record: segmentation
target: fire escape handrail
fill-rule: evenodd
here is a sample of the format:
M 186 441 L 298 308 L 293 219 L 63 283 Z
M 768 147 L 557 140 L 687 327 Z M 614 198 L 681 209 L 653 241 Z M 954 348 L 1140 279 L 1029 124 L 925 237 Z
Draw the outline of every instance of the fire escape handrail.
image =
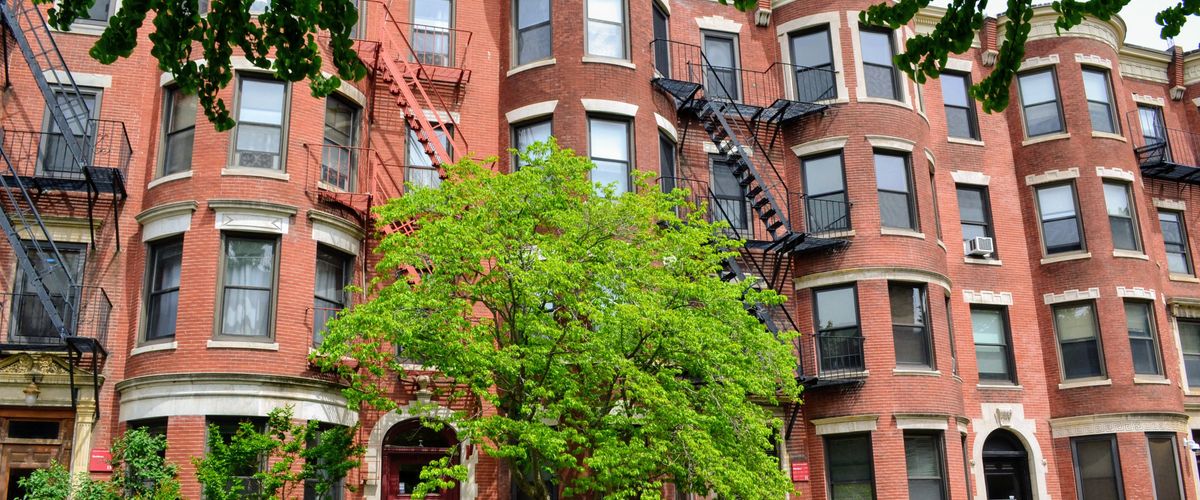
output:
M 456 42 L 452 42 L 450 58 L 452 62 L 451 66 L 444 67 L 466 70 L 466 58 L 469 53 L 469 49 L 473 36 L 473 32 L 469 30 L 401 21 L 396 20 L 395 24 L 412 28 L 427 28 L 431 31 L 444 32 L 450 34 L 453 40 L 457 40 L 461 36 L 466 36 L 459 56 L 459 49 Z M 370 1 L 378 1 L 376 0 L 367 0 Z

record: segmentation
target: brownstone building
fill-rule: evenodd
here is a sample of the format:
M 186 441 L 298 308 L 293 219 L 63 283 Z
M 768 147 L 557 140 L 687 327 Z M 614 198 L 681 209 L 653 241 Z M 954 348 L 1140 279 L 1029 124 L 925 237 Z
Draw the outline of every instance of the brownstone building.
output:
M 499 169 L 516 168 L 506 151 L 551 136 L 597 162 L 594 179 L 629 190 L 631 169 L 655 172 L 662 188 L 686 187 L 750 245 L 727 269 L 730 280 L 750 274 L 792 298 L 782 309 L 754 311 L 771 329 L 798 328 L 797 373 L 806 388 L 803 406 L 782 406 L 778 458 L 804 499 L 1197 499 L 1196 433 L 1200 428 L 1200 285 L 1190 239 L 1200 228 L 1189 208 L 1200 202 L 1200 53 L 1127 46 L 1123 21 L 1089 19 L 1070 32 L 1056 34 L 1052 10 L 1039 8 L 1007 111 L 984 115 L 965 89 L 990 73 L 1008 20 L 990 20 L 968 53 L 951 57 L 941 78 L 918 86 L 895 69 L 890 58 L 908 38 L 933 28 L 942 11 L 928 8 L 910 25 L 894 31 L 860 26 L 857 16 L 871 1 L 762 0 L 747 14 L 708 0 L 363 0 L 356 48 L 372 74 L 322 99 L 234 57 L 235 80 L 222 95 L 240 123 L 231 132 L 217 132 L 152 60 L 145 32 L 133 56 L 104 67 L 86 55 L 119 0 L 102 0 L 69 32 L 51 31 L 26 0 L 5 0 L 0 201 L 6 243 L 0 268 L 0 500 L 19 496 L 17 479 L 53 460 L 104 477 L 104 449 L 131 424 L 166 434 L 188 499 L 201 496 L 190 458 L 204 453 L 207 425 L 261 419 L 273 408 L 292 404 L 298 417 L 338 425 L 360 424 L 367 455 L 337 498 L 406 499 L 421 464 L 458 442 L 454 432 L 420 433 L 408 412 L 348 411 L 337 381 L 315 371 L 307 360 L 329 315 L 362 299 L 342 289 L 367 280 L 376 237 L 369 209 L 415 185 L 436 185 L 439 162 L 500 154 Z M 510 498 L 509 481 L 497 462 L 466 445 L 459 458 L 470 478 L 443 498 Z M 396 381 L 399 402 L 427 398 L 423 379 Z

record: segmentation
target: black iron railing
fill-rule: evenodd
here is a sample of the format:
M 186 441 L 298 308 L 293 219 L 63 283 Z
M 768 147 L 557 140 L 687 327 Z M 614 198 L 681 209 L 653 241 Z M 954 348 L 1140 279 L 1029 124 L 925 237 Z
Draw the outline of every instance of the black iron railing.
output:
M 817 362 L 815 373 L 810 374 L 824 380 L 832 380 L 862 377 L 865 370 L 865 361 L 863 337 L 857 332 L 851 334 L 841 333 L 819 333 L 813 336 L 815 342 Z
M 1157 166 L 1167 163 L 1200 168 L 1200 134 L 1185 130 L 1165 127 L 1160 117 L 1152 118 L 1142 115 L 1137 111 L 1132 111 L 1127 114 L 1128 131 L 1140 166 L 1145 167 Z
M 836 72 L 831 68 L 806 67 L 780 62 L 776 62 L 761 70 L 715 65 L 710 65 L 700 46 L 669 40 L 657 39 L 651 42 L 651 51 L 655 54 L 657 71 L 665 78 L 704 85 L 705 97 L 709 99 L 728 100 L 760 107 L 770 106 L 780 99 L 811 103 L 836 99 Z M 667 62 L 659 61 L 665 57 Z
M 79 169 L 68 146 L 68 141 L 74 138 L 87 146 L 86 167 L 114 169 L 125 179 L 132 156 L 132 148 L 124 123 L 119 121 L 94 119 L 88 121 L 87 130 L 69 137 L 63 132 L 5 130 L 1 144 L 18 174 L 23 176 L 70 180 L 84 180 L 87 174 Z
M 107 342 L 112 313 L 112 303 L 103 288 L 92 286 L 73 286 L 69 291 L 63 290 L 51 293 L 51 301 L 68 328 L 68 337 L 95 340 L 102 348 L 107 349 Z M 46 347 L 65 346 L 66 341 L 54 327 L 45 308 L 37 295 L 31 292 L 17 292 L 0 295 L 0 322 L 6 330 L 4 337 L 7 344 Z
M 709 183 L 701 180 L 678 177 L 660 177 L 657 184 L 666 191 L 675 188 L 690 190 L 688 201 L 695 205 L 706 209 L 709 221 L 724 221 L 728 223 L 731 236 L 748 241 L 770 241 L 771 235 L 761 221 L 757 220 L 747 200 L 743 197 L 717 195 L 711 191 Z M 851 230 L 850 211 L 852 203 L 838 198 L 822 197 L 809 197 L 802 193 L 788 193 L 784 189 L 786 195 L 779 198 L 792 221 L 804 221 L 793 226 L 794 231 L 815 235 L 836 237 L 837 233 Z
M 805 232 L 812 234 L 832 233 L 848 231 L 851 229 L 850 214 L 852 203 L 845 200 L 844 195 L 829 196 L 823 195 L 816 197 L 809 196 L 802 193 L 798 195 L 800 202 L 795 204 L 803 213 L 803 218 L 793 220 L 803 220 Z

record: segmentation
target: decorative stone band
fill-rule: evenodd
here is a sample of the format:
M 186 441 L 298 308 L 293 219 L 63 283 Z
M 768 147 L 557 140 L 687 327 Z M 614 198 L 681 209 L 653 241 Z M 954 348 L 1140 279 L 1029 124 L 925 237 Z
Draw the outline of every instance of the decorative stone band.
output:
M 912 152 L 915 147 L 915 142 L 911 140 L 899 137 L 876 135 L 866 135 L 865 138 L 870 145 L 875 148 Z
M 559 101 L 555 100 L 550 100 L 531 104 L 514 109 L 505 113 L 506 121 L 511 124 L 534 118 L 540 117 L 553 114 Z
M 1105 58 L 1092 54 L 1084 55 L 1086 54 L 1075 53 L 1074 56 L 1075 61 L 1082 64 L 1105 67 L 1105 68 L 1112 69 L 1112 63 L 1110 59 Z
M 1065 170 L 1050 170 L 1040 174 L 1026 175 L 1025 182 L 1027 186 L 1033 186 L 1053 182 L 1077 178 L 1080 176 L 1078 168 L 1073 167 Z
M 1049 54 L 1051 55 L 1040 57 L 1032 57 L 1024 60 L 1021 64 L 1019 71 L 1025 71 L 1051 65 L 1057 65 L 1060 61 L 1058 54 Z
M 794 285 L 797 290 L 868 280 L 889 280 L 919 282 L 941 286 L 948 292 L 952 289 L 950 279 L 942 274 L 931 271 L 907 268 L 887 267 L 877 268 L 853 268 L 806 275 L 795 280 Z
M 147 242 L 156 239 L 186 232 L 190 229 L 192 215 L 198 206 L 198 202 L 189 200 L 157 206 L 146 210 L 134 217 L 142 227 L 142 241 Z
M 1200 319 L 1200 299 L 1177 297 L 1168 300 L 1169 309 L 1172 315 L 1177 318 L 1194 319 Z
M 197 416 L 216 415 L 239 416 L 265 416 L 273 409 L 288 405 L 293 405 L 296 419 L 313 420 L 341 425 L 352 425 L 358 421 L 358 413 L 348 409 L 340 386 L 313 379 L 272 375 L 233 373 L 187 373 L 157 375 L 128 379 L 117 384 L 116 389 L 120 399 L 120 421 L 176 416 Z
M 798 157 L 802 158 L 808 156 L 844 149 L 848 140 L 848 136 L 836 136 L 815 140 L 791 147 L 794 154 Z
M 1135 180 L 1135 174 L 1131 171 L 1125 170 L 1118 168 L 1112 167 L 1096 166 L 1096 173 L 1098 177 L 1105 178 L 1117 179 L 1125 181 L 1132 182 Z
M 1162 107 L 1165 103 L 1165 99 L 1162 97 L 1158 97 L 1134 93 L 1132 95 L 1134 101 L 1138 103 L 1146 104 L 1154 106 Z
M 948 58 L 945 65 L 945 68 L 953 71 L 958 71 L 970 73 L 973 68 L 973 61 L 965 59 Z
M 1125 433 L 1166 432 L 1179 433 L 1188 432 L 1188 416 L 1183 413 L 1120 413 L 1118 414 L 1104 414 L 1057 418 L 1050 421 L 1052 438 L 1061 438 L 1104 434 Z
M 1130 287 L 1116 286 L 1117 297 L 1128 298 L 1143 299 L 1152 301 L 1156 300 L 1156 291 L 1153 289 L 1146 289 L 1142 287 Z
M 673 141 L 677 142 L 679 141 L 677 130 L 673 123 L 668 119 L 658 113 L 654 113 L 655 120 L 659 130 L 665 134 Z
M 46 231 L 53 240 L 59 243 L 90 243 L 93 230 L 98 234 L 104 222 L 99 219 L 94 220 L 90 228 L 88 219 L 80 218 L 43 215 L 42 222 Z M 9 220 L 23 239 L 28 239 L 32 235 L 42 235 L 41 228 L 29 228 L 18 220 Z
M 949 423 L 951 416 L 947 414 L 902 414 L 898 413 L 893 416 L 895 420 L 896 428 L 903 430 L 936 430 L 945 431 L 949 429 Z
M 288 234 L 290 217 L 297 213 L 297 207 L 266 202 L 243 200 L 218 200 L 214 199 L 207 202 L 208 207 L 216 212 L 215 228 L 219 230 L 229 230 L 281 234 Z
M 1100 291 L 1098 287 L 1093 287 L 1083 291 L 1075 289 L 1068 290 L 1058 294 L 1049 293 L 1043 295 L 1045 305 L 1047 305 L 1084 300 L 1098 299 L 1100 296 Z
M 966 303 L 987 305 L 1010 306 L 1014 303 L 1011 292 L 978 291 L 968 290 L 963 290 L 963 298 Z
M 603 113 L 622 116 L 632 117 L 636 116 L 639 107 L 634 104 L 619 101 L 599 99 L 591 99 L 585 98 L 580 100 L 582 105 L 587 112 L 594 113 Z
M 1153 203 L 1156 208 L 1181 211 L 1186 211 L 1186 201 L 1171 199 L 1153 198 Z
M 701 30 L 705 30 L 718 31 L 732 33 L 740 33 L 742 28 L 742 24 L 730 19 L 718 15 L 695 18 L 695 22 Z
M 871 432 L 875 431 L 877 427 L 878 415 L 857 415 L 855 416 L 849 416 L 815 419 L 811 421 L 815 428 L 815 434 L 822 435 L 841 434 L 859 432 Z
M 312 239 L 356 256 L 360 253 L 360 244 L 365 234 L 360 228 L 347 220 L 325 212 L 314 210 L 308 210 L 308 216 L 312 223 Z
M 956 184 L 961 184 L 980 185 L 985 186 L 989 185 L 991 177 L 981 172 L 965 171 L 951 171 L 951 175 Z

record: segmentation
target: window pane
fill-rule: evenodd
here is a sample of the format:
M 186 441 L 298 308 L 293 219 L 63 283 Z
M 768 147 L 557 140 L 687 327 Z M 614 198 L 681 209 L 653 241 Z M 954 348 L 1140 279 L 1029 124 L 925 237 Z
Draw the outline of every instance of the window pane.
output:
M 1042 72 L 1020 75 L 1018 79 L 1022 105 L 1028 106 L 1056 100 L 1055 82 L 1051 71 L 1043 71 Z
M 1038 196 L 1039 208 L 1042 220 L 1046 220 L 1074 216 L 1075 214 L 1074 191 L 1073 187 L 1067 184 L 1057 186 L 1038 189 Z
M 884 227 L 907 228 L 911 229 L 914 225 L 911 216 L 909 204 L 909 197 L 905 194 L 882 192 L 879 193 L 881 213 L 881 222 Z
M 539 122 L 515 127 L 514 138 L 515 141 L 514 148 L 521 152 L 525 152 L 529 146 L 537 142 L 543 142 L 548 141 L 551 135 L 552 122 L 548 120 Z M 518 167 L 522 165 L 518 164 Z
M 1129 218 L 1110 217 L 1110 225 L 1113 238 L 1114 246 L 1117 249 L 1136 251 L 1140 250 L 1137 240 L 1135 229 L 1133 225 L 1133 220 Z
M 628 122 L 597 119 L 590 119 L 591 130 L 590 143 L 591 157 L 596 158 L 629 161 L 629 151 Z
M 1006 344 L 1004 321 L 1002 315 L 1002 311 L 989 309 L 978 309 L 972 308 L 971 313 L 974 341 L 978 344 L 996 344 L 1001 345 Z
M 898 99 L 896 84 L 895 79 L 896 77 L 894 69 L 890 66 L 864 65 L 864 71 L 867 87 L 867 96 L 889 99 Z
M 1185 355 L 1184 358 L 1187 377 L 1189 387 L 1195 387 L 1200 388 L 1200 355 Z
M 917 436 L 905 436 L 904 440 L 907 472 L 909 478 L 933 478 L 940 477 L 940 470 L 936 437 L 929 435 L 921 435 Z
M 1088 102 L 1088 108 L 1093 130 L 1101 132 L 1114 133 L 1116 132 L 1110 107 L 1106 104 L 1102 103 Z
M 1100 362 L 1098 345 L 1096 339 L 1071 342 L 1061 344 L 1065 379 L 1071 379 L 1089 377 L 1097 377 L 1103 375 L 1103 370 Z
M 623 0 L 587 0 L 587 14 L 590 19 L 594 19 L 608 21 L 614 23 L 622 23 L 624 18 L 624 9 Z
M 828 464 L 828 473 L 831 486 L 833 500 L 851 499 L 856 500 L 869 500 L 873 498 L 873 467 L 871 454 L 870 435 L 843 435 L 826 437 L 825 448 Z
M 818 329 L 822 330 L 857 326 L 857 308 L 854 288 L 850 287 L 819 290 L 815 292 Z
M 1129 203 L 1127 186 L 1120 184 L 1104 183 L 1104 191 L 1108 214 L 1111 216 L 1132 217 L 1132 210 Z
M 961 221 L 980 222 L 985 222 L 987 218 L 984 207 L 982 192 L 981 190 L 969 188 L 958 188 L 957 195 Z
M 518 34 L 518 64 L 523 64 L 548 58 L 552 55 L 552 42 L 551 38 L 552 30 L 550 23 L 532 28 L 521 30 Z
M 1009 380 L 1008 370 L 1007 349 L 1005 346 L 982 345 L 977 344 L 975 348 L 977 359 L 978 370 L 981 378 L 988 379 L 996 379 Z
M 171 117 L 169 131 L 176 131 L 185 128 L 191 127 L 195 125 L 198 98 L 196 94 L 185 94 L 178 90 L 171 90 L 172 100 L 170 113 Z
M 226 260 L 225 285 L 270 288 L 273 276 L 275 243 L 269 240 L 229 238 L 226 247 Z
M 971 102 L 967 93 L 967 79 L 962 75 L 951 73 L 945 73 L 940 76 L 942 87 L 944 104 L 964 108 L 971 106 Z
M 247 336 L 265 336 L 269 334 L 268 324 L 270 313 L 270 302 L 271 294 L 270 290 L 228 289 L 225 290 L 222 334 L 226 335 Z
M 356 109 L 342 99 L 331 96 L 326 101 L 325 132 L 324 138 L 327 144 L 342 146 L 354 146 L 353 141 L 356 125 Z
M 821 29 L 816 31 L 795 35 L 791 38 L 791 45 L 793 64 L 803 67 L 817 67 L 832 64 L 830 42 L 828 29 Z
M 965 108 L 946 107 L 945 109 L 949 136 L 961 138 L 973 138 L 972 122 L 969 110 Z
M 881 32 L 862 30 L 860 33 L 860 39 L 862 47 L 862 58 L 865 63 L 890 67 L 892 66 L 892 57 L 891 32 Z
M 522 29 L 534 25 L 550 21 L 550 0 L 517 0 L 517 28 Z
M 1148 438 L 1151 464 L 1154 481 L 1156 500 L 1181 500 L 1181 482 L 1178 461 L 1177 449 L 1173 435 L 1156 435 Z
M 1057 102 L 1050 102 L 1048 103 L 1035 105 L 1025 108 L 1025 113 L 1027 132 L 1030 137 L 1035 136 L 1058 132 L 1062 131 L 1061 117 L 1059 113 Z
M 1188 268 L 1188 263 L 1185 255 L 1178 253 L 1168 253 L 1167 255 L 1170 272 L 1180 274 L 1190 274 L 1190 270 Z
M 86 19 L 90 20 L 107 22 L 110 12 L 110 5 L 111 0 L 95 0 L 94 4 L 88 9 Z
M 166 141 L 166 149 L 163 174 L 168 175 L 174 173 L 185 171 L 190 169 L 193 154 L 194 140 L 194 128 L 188 128 L 188 129 L 173 133 L 167 136 Z
M 285 85 L 280 82 L 250 79 L 242 79 L 238 118 L 241 122 L 249 122 L 278 125 L 282 124 Z
M 1082 248 L 1078 225 L 1076 219 L 1072 218 L 1045 223 L 1043 226 L 1043 235 L 1045 239 L 1048 253 L 1054 253 L 1068 251 L 1079 250 Z
M 1110 102 L 1107 78 L 1104 72 L 1089 70 L 1083 70 L 1082 74 L 1085 87 L 1085 93 L 1087 100 L 1105 103 Z
M 733 68 L 737 67 L 735 56 L 735 45 L 733 39 L 720 36 L 714 36 L 705 34 L 704 39 L 704 55 L 707 60 L 712 66 L 720 68 Z
M 815 158 L 807 158 L 803 160 L 805 193 L 810 196 L 833 192 L 840 192 L 845 190 L 841 154 Z
M 878 189 L 907 193 L 909 189 L 908 184 L 908 177 L 907 162 L 905 157 L 892 155 L 880 154 L 875 154 L 874 158 L 876 170 L 877 185 Z
M 614 184 L 616 194 L 620 194 L 628 191 L 628 182 L 629 172 L 627 163 L 606 161 L 602 160 L 593 160 L 596 166 L 592 173 L 592 178 L 593 182 L 603 185 Z
M 1082 489 L 1080 497 L 1085 500 L 1117 500 L 1121 498 L 1119 494 L 1118 473 L 1115 468 L 1111 439 L 1076 440 L 1075 445 L 1076 472 Z
M 925 321 L 924 300 L 924 287 L 904 284 L 894 284 L 889 286 L 889 294 L 892 320 L 894 324 L 917 325 L 924 325 Z
M 625 58 L 625 53 L 623 39 L 624 28 L 619 25 L 588 21 L 588 52 L 592 55 L 615 58 Z
M 1074 340 L 1089 339 L 1095 337 L 1096 329 L 1092 308 L 1090 304 L 1081 304 L 1056 307 L 1054 311 L 1056 324 L 1058 331 L 1059 339 L 1064 342 Z
M 447 28 L 452 26 L 451 11 L 451 0 L 421 0 L 414 3 L 413 10 L 414 23 L 419 24 Z

